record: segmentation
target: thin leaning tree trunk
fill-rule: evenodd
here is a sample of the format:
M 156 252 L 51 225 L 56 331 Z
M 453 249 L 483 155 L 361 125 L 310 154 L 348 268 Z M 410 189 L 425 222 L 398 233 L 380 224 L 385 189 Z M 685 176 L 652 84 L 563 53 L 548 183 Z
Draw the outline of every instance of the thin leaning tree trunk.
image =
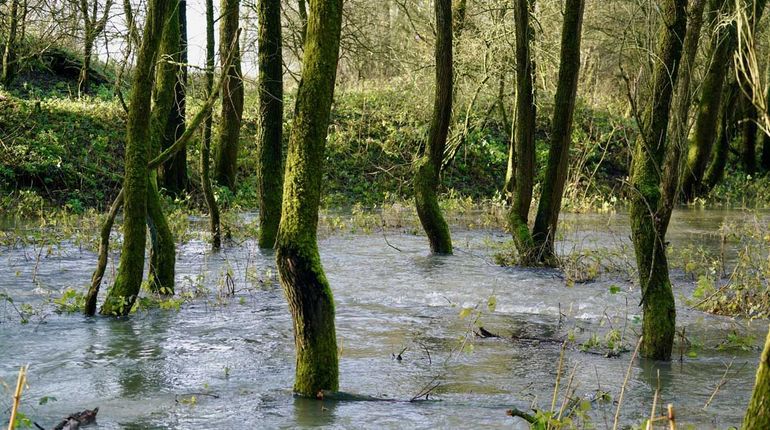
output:
M 437 254 L 452 254 L 452 243 L 448 225 L 440 209 L 437 196 L 452 107 L 453 68 L 452 63 L 452 15 L 451 0 L 436 0 L 434 5 L 437 27 L 435 52 L 436 68 L 436 82 L 433 112 L 430 129 L 424 152 L 415 163 L 415 176 L 414 180 L 416 208 L 422 226 L 428 238 L 431 251 Z
M 307 34 L 302 64 L 301 82 L 298 88 L 292 131 L 289 140 L 283 194 L 282 216 L 276 243 L 276 260 L 281 282 L 292 314 L 296 351 L 296 361 L 294 391 L 300 395 L 314 397 L 321 390 L 337 391 L 339 387 L 338 353 L 336 339 L 334 302 L 331 289 L 322 268 L 317 242 L 317 228 L 324 154 L 338 60 L 342 17 L 342 0 L 310 0 Z
M 557 89 L 555 97 L 548 162 L 532 236 L 539 253 L 538 261 L 556 266 L 554 247 L 554 242 L 563 193 L 568 171 L 569 153 L 580 65 L 580 48 L 583 16 L 585 0 L 566 0 L 562 33 L 559 75 Z
M 280 4 L 280 0 L 258 0 L 259 31 L 258 36 L 259 82 L 259 106 L 260 122 L 258 142 L 258 157 L 259 161 L 258 188 L 260 216 L 259 220 L 260 232 L 258 244 L 261 248 L 274 248 L 281 214 L 282 174 L 283 78 Z
M 221 246 L 221 237 L 219 208 L 213 192 L 210 175 L 210 154 L 212 131 L 212 117 L 211 106 L 206 112 L 206 117 L 203 132 L 203 138 L 201 143 L 200 162 L 202 189 L 209 213 L 209 228 L 212 236 L 211 238 L 212 250 L 218 250 Z M 206 0 L 206 32 L 207 36 L 206 55 L 206 93 L 209 98 L 213 97 L 215 57 L 214 20 L 214 15 L 213 0 Z
M 644 357 L 661 360 L 670 360 L 674 337 L 676 313 L 674 297 L 669 277 L 665 246 L 665 232 L 658 229 L 658 212 L 662 206 L 662 170 L 667 148 L 667 132 L 672 96 L 677 77 L 686 31 L 686 0 L 666 0 L 660 2 L 662 23 L 660 27 L 649 95 L 652 99 L 648 103 L 642 119 L 643 129 L 636 141 L 630 182 L 632 187 L 630 208 L 631 228 L 642 294 L 642 338 L 641 353 Z

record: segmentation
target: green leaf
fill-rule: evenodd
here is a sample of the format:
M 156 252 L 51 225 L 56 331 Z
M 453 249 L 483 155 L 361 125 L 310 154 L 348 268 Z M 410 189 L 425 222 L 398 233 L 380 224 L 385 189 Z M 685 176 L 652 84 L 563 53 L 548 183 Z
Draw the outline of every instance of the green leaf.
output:
M 460 311 L 459 316 L 462 320 L 463 319 L 469 316 L 471 313 L 473 309 L 471 308 L 464 308 Z
M 57 398 L 52 396 L 44 396 L 39 399 L 39 405 L 45 405 L 50 402 L 57 401 Z
M 613 284 L 609 288 L 609 292 L 614 295 L 615 294 L 619 293 L 621 290 L 622 289 L 618 286 Z
M 496 301 L 496 296 L 493 295 L 489 297 L 487 305 L 489 312 L 494 312 L 496 308 L 497 300 Z

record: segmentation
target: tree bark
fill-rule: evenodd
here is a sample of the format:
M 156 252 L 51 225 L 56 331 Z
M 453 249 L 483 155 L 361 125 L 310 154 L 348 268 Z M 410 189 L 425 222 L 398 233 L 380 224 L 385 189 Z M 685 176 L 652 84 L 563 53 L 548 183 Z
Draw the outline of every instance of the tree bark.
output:
M 689 202 L 703 192 L 703 176 L 711 155 L 717 129 L 719 109 L 721 105 L 722 91 L 724 80 L 731 63 L 732 55 L 735 49 L 735 24 L 717 25 L 712 40 L 712 45 L 709 58 L 711 59 L 703 81 L 694 134 L 689 144 L 687 166 L 682 184 L 682 193 Z M 712 0 L 712 9 L 710 15 L 716 24 L 734 12 L 735 1 L 731 0 Z
M 223 73 L 226 78 L 223 89 L 222 96 L 221 122 L 219 129 L 219 139 L 215 155 L 215 177 L 218 182 L 235 192 L 241 120 L 244 100 L 244 92 L 241 71 L 241 60 L 239 42 L 237 34 L 239 26 L 239 12 L 240 0 L 221 0 L 220 51 Z M 235 55 L 227 55 L 232 49 Z
M 2 64 L 2 75 L 0 79 L 5 86 L 9 86 L 15 78 L 17 65 L 16 64 L 16 39 L 19 22 L 18 16 L 19 0 L 11 0 L 8 28 L 7 38 L 6 38 Z
M 569 153 L 577 88 L 580 66 L 580 50 L 583 16 L 585 0 L 566 0 L 562 33 L 559 75 L 552 122 L 549 155 L 539 204 L 532 235 L 535 246 L 539 251 L 539 261 L 554 266 L 558 263 L 555 260 L 554 241 L 564 188 L 568 171 Z
M 317 245 L 317 228 L 324 154 L 338 60 L 342 17 L 342 0 L 311 0 L 300 85 L 298 87 L 294 119 L 288 147 L 283 195 L 283 211 L 276 243 L 276 259 L 281 281 L 292 313 L 296 350 L 296 371 L 294 391 L 301 395 L 313 397 L 321 390 L 337 391 L 339 385 L 334 303 L 331 289 L 323 271 Z
M 665 246 L 665 232 L 659 229 L 659 219 L 661 207 L 661 187 L 663 162 L 666 154 L 666 139 L 672 96 L 678 72 L 686 30 L 686 0 L 666 0 L 660 2 L 662 23 L 659 31 L 658 42 L 649 94 L 650 99 L 642 119 L 643 129 L 636 141 L 631 178 L 632 194 L 630 208 L 631 227 L 642 293 L 642 342 L 641 353 L 644 357 L 661 360 L 670 360 L 675 330 L 675 302 L 669 277 Z
M 178 104 L 176 88 L 180 71 L 180 41 L 179 8 L 182 3 L 178 0 L 172 0 L 172 6 L 163 33 L 163 37 L 160 48 L 160 61 L 156 69 L 155 97 L 151 115 L 151 155 L 155 157 L 176 142 Z M 150 233 L 151 243 L 149 274 L 148 278 L 151 291 L 166 294 L 174 294 L 175 242 L 162 209 L 158 184 L 158 169 L 149 172 L 148 198 L 148 225 Z
M 515 140 L 515 179 L 513 201 L 513 205 L 508 217 L 508 222 L 515 245 L 520 255 L 519 260 L 522 265 L 532 264 L 535 258 L 534 245 L 528 226 L 528 218 L 533 192 L 535 165 L 535 145 L 536 113 L 534 79 L 535 67 L 530 45 L 534 35 L 533 25 L 530 21 L 530 14 L 534 6 L 534 0 L 516 0 L 514 5 L 516 39 L 517 105 Z
M 728 83 L 726 83 L 724 91 L 723 101 L 720 107 L 719 122 L 719 131 L 713 156 L 704 177 L 704 193 L 709 191 L 722 181 L 729 154 L 730 144 L 734 137 L 736 116 L 735 112 L 738 99 L 739 88 L 734 75 L 732 75 Z
M 755 175 L 757 168 L 757 156 L 756 151 L 758 124 L 758 111 L 754 103 L 753 96 L 754 86 L 746 80 L 746 76 L 742 73 L 738 73 L 738 79 L 741 87 L 745 91 L 741 91 L 739 95 L 742 116 L 741 131 L 742 140 L 741 151 L 741 160 L 747 173 L 751 175 Z M 748 0 L 745 5 L 749 28 L 748 32 L 753 37 L 757 36 L 756 27 L 762 16 L 767 2 L 766 0 Z
M 187 16 L 186 12 L 187 6 L 186 0 L 180 0 L 178 8 L 179 42 L 174 57 L 178 59 L 179 64 L 175 69 L 175 102 L 169 115 L 168 129 L 174 133 L 169 133 L 173 140 L 164 140 L 164 150 L 184 133 L 186 125 L 186 91 L 188 71 L 186 64 L 188 60 L 187 49 Z M 178 196 L 184 193 L 188 187 L 187 156 L 186 148 L 182 148 L 170 160 L 163 164 L 160 170 L 163 187 L 171 196 Z
M 452 254 L 452 244 L 449 229 L 438 204 L 437 194 L 452 108 L 453 69 L 452 60 L 452 13 L 451 0 L 435 0 L 434 7 L 437 28 L 435 50 L 436 72 L 435 70 L 436 82 L 433 112 L 428 138 L 424 151 L 415 163 L 415 176 L 414 181 L 416 209 L 422 226 L 428 238 L 431 251 L 437 254 Z
M 769 332 L 760 359 L 755 380 L 755 384 L 749 404 L 742 425 L 742 430 L 764 430 L 770 428 L 770 334 Z
M 212 130 L 212 114 L 210 108 L 207 113 L 203 133 L 203 138 L 201 143 L 200 162 L 202 189 L 209 213 L 210 218 L 209 222 L 209 226 L 212 237 L 211 240 L 213 250 L 218 250 L 221 246 L 221 238 L 219 209 L 212 188 L 210 173 L 210 154 Z M 206 0 L 206 32 L 207 36 L 206 55 L 206 91 L 207 97 L 211 97 L 214 83 L 215 51 L 214 26 L 214 15 L 213 0 Z
M 274 248 L 281 214 L 282 172 L 283 80 L 283 75 L 281 29 L 280 0 L 258 0 L 258 16 L 259 30 L 258 35 L 259 83 L 260 122 L 258 146 L 259 170 L 258 175 L 258 190 L 260 215 L 259 222 L 260 229 L 259 246 L 263 248 Z
M 301 45 L 300 48 L 303 49 L 305 43 L 307 31 L 307 19 L 308 19 L 307 15 L 306 0 L 298 0 L 298 11 L 300 19 L 300 41 Z
M 171 2 L 167 0 L 150 0 L 149 8 L 142 41 L 133 75 L 128 118 L 127 139 L 125 154 L 123 246 L 115 282 L 110 289 L 100 312 L 105 315 L 123 316 L 129 313 L 138 295 L 142 281 L 145 258 L 148 175 L 148 158 L 151 135 L 150 129 L 151 101 L 155 64 L 162 37 L 163 27 Z
M 662 197 L 658 230 L 667 231 L 673 209 L 679 197 L 680 172 L 683 152 L 687 145 L 687 140 L 689 132 L 689 114 L 692 101 L 693 89 L 691 84 L 699 43 L 706 0 L 691 0 L 688 15 L 687 32 L 683 47 L 683 57 L 675 92 L 674 106 L 672 112 L 672 119 L 669 124 L 670 147 L 666 154 L 664 165 L 662 187 Z

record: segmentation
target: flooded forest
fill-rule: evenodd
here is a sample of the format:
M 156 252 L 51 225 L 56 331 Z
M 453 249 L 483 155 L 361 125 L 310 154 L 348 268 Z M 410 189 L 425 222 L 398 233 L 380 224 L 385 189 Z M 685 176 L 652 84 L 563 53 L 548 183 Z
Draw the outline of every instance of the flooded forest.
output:
M 1 0 L 0 15 L 0 429 L 236 429 L 257 428 L 621 430 L 770 429 L 770 16 L 766 0 L 53 0 Z

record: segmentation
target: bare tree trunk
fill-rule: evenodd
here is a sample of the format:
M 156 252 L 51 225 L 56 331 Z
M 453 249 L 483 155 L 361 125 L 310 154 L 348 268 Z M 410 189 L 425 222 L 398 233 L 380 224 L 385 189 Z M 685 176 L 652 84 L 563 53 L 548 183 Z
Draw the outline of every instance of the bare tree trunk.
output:
M 210 173 L 210 153 L 212 130 L 212 114 L 210 109 L 206 117 L 201 145 L 200 162 L 202 187 L 204 196 L 209 212 L 210 220 L 209 224 L 212 237 L 212 248 L 217 251 L 221 246 L 220 219 L 219 210 L 212 188 Z M 206 32 L 207 36 L 206 55 L 206 91 L 207 97 L 211 97 L 214 83 L 215 51 L 214 26 L 214 15 L 213 0 L 206 0 Z
M 584 5 L 584 0 L 566 0 L 561 42 L 559 78 L 555 99 L 548 161 L 536 218 L 532 235 L 535 246 L 539 251 L 539 261 L 553 266 L 557 264 L 555 260 L 554 241 L 564 188 L 568 172 L 569 152 L 572 135 L 573 116 L 580 68 L 580 50 Z
M 534 257 L 534 244 L 528 228 L 528 217 L 533 193 L 535 166 L 535 145 L 536 113 L 534 79 L 535 70 L 533 56 L 531 50 L 531 43 L 534 36 L 534 29 L 530 19 L 531 12 L 534 8 L 534 0 L 515 0 L 515 7 L 517 91 L 515 146 L 516 163 L 515 168 L 515 181 L 513 206 L 508 216 L 508 222 L 515 244 L 520 255 L 519 259 L 520 263 L 525 265 L 533 263 Z

